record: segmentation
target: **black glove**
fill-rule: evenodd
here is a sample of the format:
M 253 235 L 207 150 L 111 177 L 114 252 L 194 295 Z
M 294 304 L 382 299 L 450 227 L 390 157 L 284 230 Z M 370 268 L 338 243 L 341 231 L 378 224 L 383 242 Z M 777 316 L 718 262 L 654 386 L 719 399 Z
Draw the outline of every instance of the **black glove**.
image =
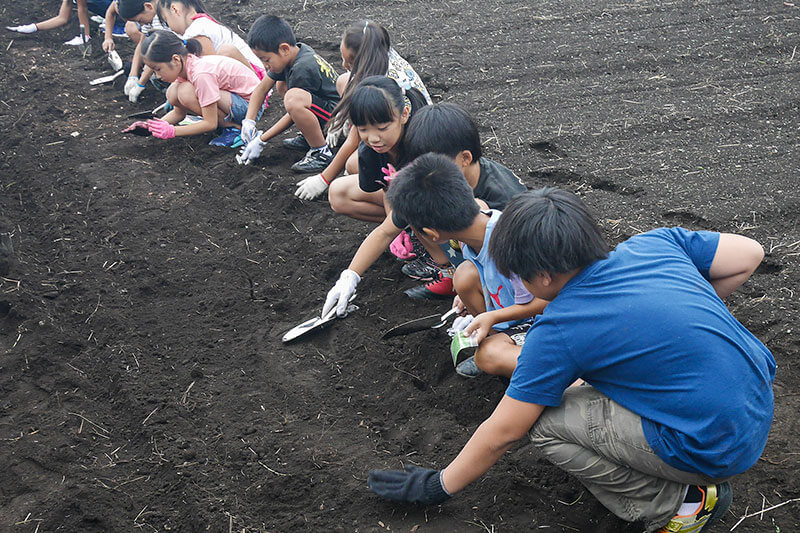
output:
M 422 468 L 411 465 L 405 467 L 405 471 L 389 470 L 373 470 L 369 472 L 368 485 L 372 491 L 382 497 L 393 500 L 424 505 L 440 504 L 451 497 L 443 487 L 440 480 L 440 471 Z

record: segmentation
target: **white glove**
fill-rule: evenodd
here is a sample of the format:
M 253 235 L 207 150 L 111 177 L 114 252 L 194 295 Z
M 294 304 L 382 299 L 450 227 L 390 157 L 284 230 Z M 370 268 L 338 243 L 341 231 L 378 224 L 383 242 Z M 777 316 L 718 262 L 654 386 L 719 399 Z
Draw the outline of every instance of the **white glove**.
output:
M 258 131 L 255 136 L 247 145 L 243 147 L 236 159 L 238 163 L 246 165 L 260 156 L 266 143 L 261 140 L 262 131 Z
M 472 323 L 474 319 L 473 315 L 468 314 L 468 315 L 456 317 L 453 322 L 452 326 L 447 330 L 448 335 L 452 337 L 456 335 L 459 332 L 464 330 Z
M 137 76 L 129 76 L 124 86 L 124 93 L 127 97 L 128 96 L 132 88 L 137 86 L 138 84 L 139 77 Z
M 349 119 L 342 124 L 338 127 L 334 129 L 333 128 L 328 131 L 326 137 L 326 142 L 330 147 L 335 148 L 338 144 L 340 139 L 345 136 L 349 133 L 350 125 Z
M 254 138 L 257 132 L 256 128 L 256 124 L 255 120 L 245 118 L 242 122 L 242 124 L 240 136 L 243 142 L 247 144 Z
M 334 286 L 328 293 L 326 299 L 322 312 L 323 317 L 327 315 L 332 309 L 336 308 L 336 314 L 340 317 L 346 316 L 349 301 L 355 292 L 357 284 L 362 280 L 357 273 L 349 269 L 345 269 L 341 274 L 339 279 Z
M 6 29 L 25 34 L 35 33 L 38 29 L 35 23 L 30 23 L 32 24 L 28 24 L 16 26 L 6 26 Z
M 132 103 L 136 103 L 138 99 L 141 94 L 145 89 L 145 87 L 139 84 L 138 79 L 135 85 L 129 90 L 128 95 L 129 101 Z
M 297 183 L 298 187 L 294 194 L 299 198 L 303 200 L 312 200 L 316 198 L 326 191 L 329 185 L 321 174 L 317 174 L 306 178 Z

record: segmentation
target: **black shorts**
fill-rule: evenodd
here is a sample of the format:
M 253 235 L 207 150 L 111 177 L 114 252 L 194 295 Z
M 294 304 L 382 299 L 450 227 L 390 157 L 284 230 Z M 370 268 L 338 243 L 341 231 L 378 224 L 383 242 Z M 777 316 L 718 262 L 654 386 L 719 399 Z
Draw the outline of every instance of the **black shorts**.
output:
M 514 342 L 517 346 L 521 346 L 524 344 L 527 333 L 530 328 L 532 324 L 530 323 L 523 323 L 511 327 L 501 332 L 509 336 Z
M 310 109 L 318 119 L 321 128 L 323 133 L 332 116 L 332 112 L 338 103 L 337 101 L 329 100 L 324 99 L 312 93 L 312 102 Z

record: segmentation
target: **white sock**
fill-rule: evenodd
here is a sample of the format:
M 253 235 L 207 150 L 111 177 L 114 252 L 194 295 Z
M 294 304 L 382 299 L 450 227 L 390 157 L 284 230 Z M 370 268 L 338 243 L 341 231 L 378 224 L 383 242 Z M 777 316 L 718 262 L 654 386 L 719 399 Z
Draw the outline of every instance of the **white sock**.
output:
M 30 23 L 32 24 L 28 24 L 16 26 L 6 26 L 6 29 L 13 31 L 20 32 L 18 33 L 28 34 L 36 32 L 38 29 L 35 23 Z
M 680 516 L 686 516 L 695 514 L 700 508 L 703 502 L 694 502 L 688 503 L 684 502 L 679 509 L 677 514 Z

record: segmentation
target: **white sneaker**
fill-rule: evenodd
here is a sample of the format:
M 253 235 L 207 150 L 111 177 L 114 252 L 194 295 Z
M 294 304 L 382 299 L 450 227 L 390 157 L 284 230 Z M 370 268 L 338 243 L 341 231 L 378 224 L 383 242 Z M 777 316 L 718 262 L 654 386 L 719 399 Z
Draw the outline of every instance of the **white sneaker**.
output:
M 35 33 L 38 29 L 35 23 L 30 23 L 32 24 L 28 24 L 16 26 L 6 26 L 7 30 L 13 31 L 25 34 Z
M 85 41 L 82 36 L 79 35 L 65 42 L 64 41 L 64 45 L 71 46 L 80 46 L 84 44 L 89 41 L 92 37 L 85 37 Z

